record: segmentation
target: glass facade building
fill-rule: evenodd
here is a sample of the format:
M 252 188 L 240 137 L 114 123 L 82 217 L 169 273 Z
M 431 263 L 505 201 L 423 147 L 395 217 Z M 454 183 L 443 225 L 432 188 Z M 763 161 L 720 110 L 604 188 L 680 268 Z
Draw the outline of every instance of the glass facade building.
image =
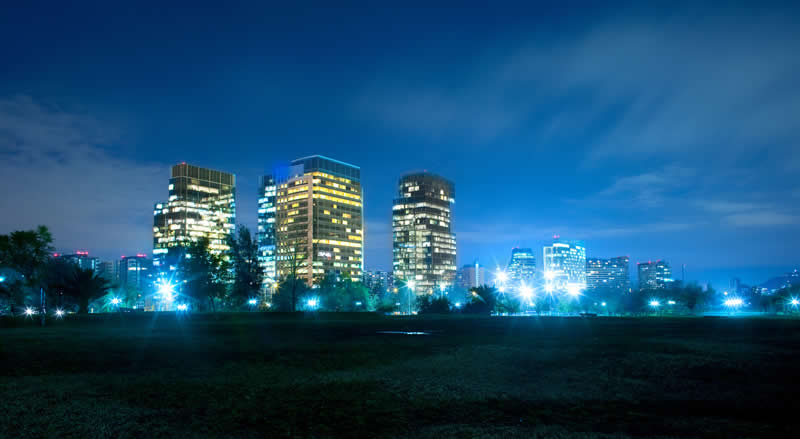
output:
M 535 280 L 536 272 L 536 260 L 532 249 L 528 248 L 512 248 L 511 258 L 507 267 L 506 272 L 508 279 L 515 287 L 522 284 L 529 285 L 533 285 Z
M 609 290 L 621 292 L 625 292 L 630 291 L 629 258 L 625 256 L 606 259 L 600 258 L 591 258 L 587 259 L 586 267 L 587 275 L 587 289 L 592 290 Z
M 265 291 L 271 291 L 277 281 L 276 250 L 277 250 L 275 230 L 277 185 L 274 176 L 268 175 L 261 177 L 259 184 L 258 215 L 257 235 L 258 243 L 258 263 L 264 274 L 264 278 L 263 283 Z
M 572 292 L 586 289 L 586 251 L 584 245 L 577 241 L 565 241 L 556 237 L 552 245 L 543 247 L 543 264 L 545 287 L 548 291 L 567 291 Z
M 465 265 L 458 270 L 456 278 L 456 285 L 460 288 L 467 290 L 478 287 L 488 283 L 486 277 L 486 272 L 485 267 L 476 262 L 472 264 Z
M 59 258 L 63 259 L 72 263 L 84 270 L 91 270 L 99 274 L 100 266 L 100 262 L 99 258 L 95 257 L 90 257 L 88 251 L 77 251 L 73 254 L 59 255 Z
M 314 280 L 331 273 L 348 276 L 353 279 L 360 279 L 363 271 L 363 206 L 359 167 L 322 156 L 316 155 L 294 160 L 286 170 L 281 170 L 276 186 L 274 229 L 276 248 L 276 275 L 279 280 L 293 274 L 311 284 Z
M 417 173 L 404 176 L 399 180 L 398 198 L 394 200 L 392 221 L 393 233 L 393 274 L 396 280 L 407 282 L 413 281 L 416 294 L 433 293 L 436 288 L 442 285 L 453 285 L 456 273 L 456 238 L 451 225 L 451 207 L 454 202 L 455 194 L 453 183 L 441 177 L 427 173 Z
M 202 237 L 209 238 L 211 251 L 217 253 L 228 252 L 227 238 L 235 231 L 235 175 L 182 163 L 172 167 L 169 183 L 169 196 L 168 201 L 155 204 L 154 213 L 154 239 L 153 252 L 155 269 L 162 271 L 175 269 L 185 247 Z
M 669 264 L 666 261 L 645 262 L 637 263 L 639 288 L 641 290 L 664 289 L 673 281 L 672 274 Z

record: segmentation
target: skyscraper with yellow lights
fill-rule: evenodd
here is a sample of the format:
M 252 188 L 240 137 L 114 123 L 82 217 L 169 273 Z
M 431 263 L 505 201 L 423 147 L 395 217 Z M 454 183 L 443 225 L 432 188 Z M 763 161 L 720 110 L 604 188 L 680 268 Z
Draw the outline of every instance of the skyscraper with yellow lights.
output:
M 363 269 L 363 203 L 359 167 L 318 155 L 293 160 L 284 176 L 277 177 L 277 192 L 275 200 L 274 238 L 275 236 L 277 278 L 282 279 L 294 275 L 310 283 L 328 274 L 335 274 L 360 280 Z
M 199 167 L 183 163 L 171 167 L 171 177 L 169 181 L 169 196 L 168 201 L 155 204 L 154 219 L 153 264 L 158 271 L 175 270 L 183 249 L 199 238 L 204 237 L 209 239 L 211 252 L 221 253 L 228 251 L 227 237 L 235 231 L 235 191 L 236 179 L 234 174 Z

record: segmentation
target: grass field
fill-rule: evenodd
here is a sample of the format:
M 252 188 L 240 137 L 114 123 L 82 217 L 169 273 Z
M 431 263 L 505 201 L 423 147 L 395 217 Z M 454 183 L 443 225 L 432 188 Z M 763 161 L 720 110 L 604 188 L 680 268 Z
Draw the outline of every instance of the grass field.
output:
M 250 314 L 194 315 L 179 320 L 173 314 L 127 315 L 97 315 L 85 320 L 66 319 L 44 328 L 18 322 L 0 329 L 0 438 L 54 437 L 328 437 L 691 437 L 796 437 L 800 416 L 800 321 L 772 319 L 678 318 L 646 319 L 610 318 L 392 318 L 366 314 L 292 315 Z M 383 334 L 378 331 L 425 331 L 430 335 Z

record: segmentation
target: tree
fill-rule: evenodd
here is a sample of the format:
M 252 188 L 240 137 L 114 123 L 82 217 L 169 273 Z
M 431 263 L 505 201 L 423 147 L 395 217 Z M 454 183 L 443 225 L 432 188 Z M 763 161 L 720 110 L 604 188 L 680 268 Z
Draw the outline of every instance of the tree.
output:
M 470 289 L 470 296 L 469 300 L 462 309 L 462 312 L 468 314 L 481 314 L 490 315 L 495 309 L 497 298 L 497 292 L 496 288 L 486 285 Z
M 248 228 L 240 225 L 237 230 L 236 237 L 232 235 L 228 237 L 228 244 L 231 249 L 231 263 L 233 268 L 234 280 L 231 292 L 231 299 L 234 306 L 239 306 L 245 303 L 249 299 L 253 297 L 258 296 L 261 289 L 264 276 L 263 270 L 258 266 L 258 245 L 257 238 L 252 236 Z
M 212 311 L 216 310 L 215 301 L 224 298 L 231 276 L 229 262 L 221 255 L 210 251 L 208 238 L 202 237 L 186 248 L 184 257 L 180 263 L 180 271 L 183 278 L 186 282 L 186 289 L 191 297 L 200 303 L 207 302 Z
M 52 236 L 46 226 L 38 226 L 35 230 L 15 231 L 8 235 L 0 235 L 0 266 L 10 268 L 17 271 L 23 278 L 22 285 L 32 288 L 40 287 L 41 276 L 43 267 L 51 256 L 52 250 Z M 14 305 L 20 304 L 20 294 L 13 294 L 9 293 L 11 301 L 12 314 Z M 14 290 L 19 291 L 19 285 Z
M 361 282 L 354 281 L 347 276 L 341 277 L 331 273 L 318 280 L 316 291 L 318 293 L 322 308 L 331 311 L 351 311 L 364 310 L 368 309 L 372 306 L 369 291 Z
M 496 312 L 502 314 L 516 314 L 521 311 L 522 305 L 519 299 L 507 294 L 505 294 L 497 298 L 495 309 Z
M 417 304 L 418 314 L 449 314 L 451 311 L 451 304 L 449 300 L 446 296 L 434 297 L 430 294 L 423 294 L 417 298 Z
M 278 292 L 283 295 L 279 300 L 284 301 L 288 300 L 292 312 L 296 311 L 299 298 L 308 288 L 308 284 L 300 275 L 300 268 L 307 266 L 308 236 L 301 233 L 291 234 L 288 230 L 291 224 L 287 215 L 278 211 L 276 225 L 277 259 L 278 274 L 280 279 L 278 283 Z
M 89 302 L 103 296 L 108 291 L 110 287 L 106 279 L 96 274 L 90 269 L 82 269 L 76 266 L 66 278 L 63 286 L 64 294 L 76 300 L 79 308 L 78 314 L 87 314 Z
M 304 298 L 310 291 L 306 283 L 301 280 L 285 278 L 283 281 L 279 282 L 276 290 L 272 297 L 271 306 L 272 310 L 285 312 L 289 311 L 293 312 L 296 311 L 298 302 Z
M 678 298 L 679 301 L 682 302 L 690 313 L 694 313 L 703 309 L 704 309 L 710 299 L 714 295 L 714 291 L 709 285 L 705 290 L 695 282 L 686 286 L 680 287 L 673 292 Z

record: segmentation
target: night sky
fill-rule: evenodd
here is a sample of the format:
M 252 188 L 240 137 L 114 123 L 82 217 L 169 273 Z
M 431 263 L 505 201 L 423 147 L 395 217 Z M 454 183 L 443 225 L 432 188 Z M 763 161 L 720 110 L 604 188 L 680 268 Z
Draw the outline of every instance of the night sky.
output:
M 237 174 L 237 221 L 255 228 L 257 179 L 276 164 L 317 153 L 361 166 L 365 191 L 366 269 L 391 269 L 391 206 L 399 176 L 408 171 L 430 170 L 456 183 L 455 225 L 460 265 L 478 260 L 487 265 L 506 264 L 513 246 L 535 247 L 541 265 L 541 246 L 554 235 L 585 241 L 589 257 L 631 256 L 632 262 L 660 259 L 687 266 L 687 278 L 724 284 L 735 274 L 747 282 L 760 282 L 800 264 L 800 49 L 800 12 L 785 5 L 757 2 L 753 7 L 642 2 L 588 5 L 485 2 L 434 7 L 428 2 L 381 8 L 361 5 L 330 7 L 340 2 L 233 5 L 228 2 L 191 2 L 184 5 L 51 2 L 13 2 L 0 11 L 0 164 L 4 193 L 0 200 L 0 234 L 45 223 L 53 230 L 59 251 L 87 250 L 103 258 L 152 251 L 152 205 L 166 198 L 170 165 L 182 161 Z

